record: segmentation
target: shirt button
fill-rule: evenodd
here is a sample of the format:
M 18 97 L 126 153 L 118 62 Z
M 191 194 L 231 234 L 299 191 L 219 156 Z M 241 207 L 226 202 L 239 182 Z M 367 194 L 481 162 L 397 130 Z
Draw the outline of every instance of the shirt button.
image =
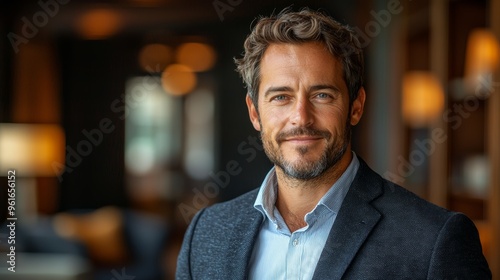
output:
M 299 244 L 299 240 L 297 239 L 298 238 L 294 239 L 292 244 L 294 245 L 292 246 L 297 246 Z

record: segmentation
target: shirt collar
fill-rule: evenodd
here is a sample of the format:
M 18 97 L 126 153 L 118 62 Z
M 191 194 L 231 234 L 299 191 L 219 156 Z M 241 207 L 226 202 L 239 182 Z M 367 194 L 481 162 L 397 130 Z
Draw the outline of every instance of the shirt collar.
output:
M 336 213 L 338 212 L 345 196 L 346 195 L 359 167 L 359 161 L 355 153 L 352 151 L 353 157 L 348 167 L 337 181 L 332 186 L 324 196 L 320 200 L 312 212 L 313 212 L 321 205 L 325 206 L 330 211 Z M 274 166 L 268 173 L 260 187 L 254 206 L 259 211 L 266 217 L 276 224 L 275 209 L 275 204 L 277 197 L 277 179 Z

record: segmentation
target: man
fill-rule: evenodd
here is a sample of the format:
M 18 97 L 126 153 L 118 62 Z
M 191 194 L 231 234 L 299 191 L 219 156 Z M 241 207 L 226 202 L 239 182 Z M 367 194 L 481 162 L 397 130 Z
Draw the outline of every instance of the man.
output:
M 238 69 L 249 90 L 246 98 L 250 119 L 255 129 L 260 131 L 266 154 L 275 165 L 259 188 L 233 200 L 201 210 L 193 219 L 185 236 L 177 266 L 177 279 L 491 279 L 491 273 L 483 256 L 477 231 L 473 223 L 464 215 L 445 210 L 429 203 L 400 187 L 382 178 L 368 167 L 350 148 L 351 128 L 359 122 L 363 113 L 366 93 L 363 87 L 363 56 L 355 34 L 347 27 L 322 14 L 307 10 L 296 12 L 285 11 L 276 16 L 260 19 L 246 40 L 244 57 L 236 61 Z

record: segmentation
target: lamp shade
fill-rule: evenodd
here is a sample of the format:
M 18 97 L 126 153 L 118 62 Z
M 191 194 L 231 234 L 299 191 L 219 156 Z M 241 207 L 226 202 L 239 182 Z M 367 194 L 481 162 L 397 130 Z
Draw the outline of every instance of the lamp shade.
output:
M 423 71 L 415 71 L 405 74 L 403 81 L 403 87 L 402 110 L 403 116 L 408 125 L 415 127 L 423 127 L 428 125 L 437 118 L 442 111 L 444 106 L 444 95 L 442 87 L 440 83 L 436 77 L 430 73 Z
M 52 168 L 54 162 L 62 164 L 65 162 L 65 137 L 62 129 L 59 125 L 39 124 L 35 125 L 31 124 L 13 124 L 2 123 L 0 126 L 0 170 L 1 174 L 7 174 L 7 170 L 16 170 L 16 175 L 20 177 L 45 176 L 58 176 L 57 171 Z
M 465 72 L 466 76 L 471 77 L 487 73 L 492 73 L 498 66 L 500 59 L 500 45 L 494 34 L 489 29 L 474 29 L 469 35 L 467 44 L 466 61 L 466 67 Z

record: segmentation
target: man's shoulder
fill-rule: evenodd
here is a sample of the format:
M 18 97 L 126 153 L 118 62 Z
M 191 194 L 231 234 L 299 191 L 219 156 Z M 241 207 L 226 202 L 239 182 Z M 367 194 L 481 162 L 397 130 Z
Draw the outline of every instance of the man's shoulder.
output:
M 201 210 L 197 213 L 191 222 L 190 228 L 191 226 L 193 228 L 197 240 L 210 240 L 214 235 L 230 236 L 235 232 L 239 232 L 253 228 L 261 222 L 262 218 L 262 214 L 257 210 L 253 206 L 255 200 L 258 192 L 258 188 L 228 201 L 217 203 Z M 211 244 L 216 241 L 211 240 Z
M 364 189 L 362 193 L 370 193 L 371 196 L 376 198 L 370 203 L 376 208 L 383 213 L 386 218 L 392 217 L 398 219 L 410 221 L 416 219 L 422 221 L 426 220 L 430 223 L 441 223 L 457 213 L 451 211 L 436 205 L 421 197 L 407 189 L 399 185 L 384 178 L 374 171 L 369 168 L 364 162 L 363 167 L 359 170 L 364 174 L 360 174 L 364 179 L 361 184 L 360 188 Z M 374 188 L 375 190 L 366 191 L 371 188 Z
M 237 197 L 227 201 L 217 203 L 207 208 L 206 211 L 219 213 L 224 214 L 224 213 L 231 214 L 236 214 L 241 213 L 242 210 L 255 210 L 253 206 L 257 196 L 259 189 L 257 188 L 241 195 Z
M 394 206 L 396 208 L 401 207 L 405 209 L 419 212 L 428 213 L 434 213 L 439 216 L 448 216 L 453 215 L 453 212 L 449 210 L 439 206 L 431 202 L 424 198 L 419 196 L 406 188 L 399 185 L 390 181 L 383 179 L 385 182 L 384 187 L 384 191 L 383 200 L 385 200 L 385 204 Z
M 232 199 L 224 202 L 220 202 L 203 209 L 199 212 L 197 216 L 201 216 L 200 219 L 207 223 L 214 225 L 220 223 L 218 222 L 231 224 L 235 223 L 239 220 L 245 219 L 252 216 L 261 215 L 253 206 L 257 196 L 259 189 L 255 189 Z
M 384 187 L 383 194 L 371 204 L 382 213 L 385 221 L 382 223 L 392 223 L 396 224 L 401 228 L 410 228 L 416 230 L 425 228 L 427 234 L 435 234 L 442 230 L 444 225 L 451 221 L 471 224 L 472 222 L 467 216 L 461 213 L 450 210 L 437 205 L 401 186 L 397 184 L 382 178 Z

